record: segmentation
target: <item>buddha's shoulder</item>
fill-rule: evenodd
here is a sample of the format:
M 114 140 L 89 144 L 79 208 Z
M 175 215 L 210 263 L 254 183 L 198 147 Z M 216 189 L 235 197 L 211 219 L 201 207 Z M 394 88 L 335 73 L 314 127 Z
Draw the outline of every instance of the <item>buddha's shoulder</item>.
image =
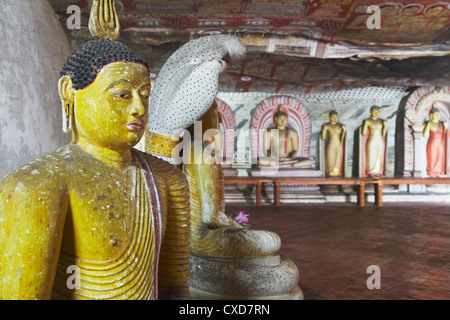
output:
M 180 177 L 181 179 L 185 179 L 184 173 L 176 166 L 162 159 L 147 153 L 142 152 L 138 150 L 135 150 L 136 153 L 140 155 L 144 158 L 151 168 L 154 174 L 162 178 L 167 179 L 176 177 Z
M 53 184 L 56 182 L 61 181 L 71 173 L 71 169 L 74 157 L 74 150 L 73 145 L 66 145 L 52 152 L 43 155 L 24 164 L 8 174 L 0 182 L 1 185 L 15 185 L 19 184 L 24 185 L 28 185 L 32 187 L 36 185 L 43 187 L 47 184 Z

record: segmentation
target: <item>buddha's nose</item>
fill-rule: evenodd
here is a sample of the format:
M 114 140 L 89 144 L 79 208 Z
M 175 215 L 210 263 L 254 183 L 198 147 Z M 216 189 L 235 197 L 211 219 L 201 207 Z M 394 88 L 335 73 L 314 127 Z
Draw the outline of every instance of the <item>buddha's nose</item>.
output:
M 130 114 L 136 117 L 142 117 L 145 113 L 145 108 L 140 98 L 138 98 L 140 97 L 133 99 L 132 103 L 130 107 Z

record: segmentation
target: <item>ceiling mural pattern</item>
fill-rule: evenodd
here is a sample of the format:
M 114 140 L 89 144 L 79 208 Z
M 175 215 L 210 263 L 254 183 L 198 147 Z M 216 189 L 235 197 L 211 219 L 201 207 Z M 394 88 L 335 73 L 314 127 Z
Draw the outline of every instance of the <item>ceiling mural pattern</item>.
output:
M 228 34 L 238 36 L 247 46 L 248 53 L 246 59 L 239 63 L 230 65 L 221 78 L 220 90 L 226 92 L 270 92 L 284 94 L 309 94 L 340 91 L 371 86 L 390 86 L 414 87 L 426 85 L 446 86 L 450 77 L 450 1 L 420 0 L 397 0 L 389 1 L 377 0 L 219 0 L 207 1 L 195 0 L 173 1 L 143 0 L 115 0 L 122 28 L 121 39 L 148 60 L 152 73 L 156 75 L 166 60 L 175 50 L 188 41 L 205 35 L 218 34 Z M 90 4 L 91 0 L 50 0 L 73 46 L 91 39 L 87 26 Z M 81 7 L 82 16 L 81 29 L 68 30 L 66 22 L 71 15 L 65 11 L 70 4 Z M 368 22 L 374 13 L 368 9 L 369 5 L 379 8 L 379 29 L 370 27 Z

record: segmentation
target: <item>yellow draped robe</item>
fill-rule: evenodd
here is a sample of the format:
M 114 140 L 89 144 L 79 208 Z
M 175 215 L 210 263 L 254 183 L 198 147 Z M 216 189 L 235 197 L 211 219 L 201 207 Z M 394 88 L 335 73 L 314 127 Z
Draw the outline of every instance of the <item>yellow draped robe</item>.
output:
M 84 152 L 72 143 L 54 152 L 30 162 L 5 177 L 0 183 L 0 299 L 149 299 L 188 298 L 189 234 L 189 192 L 185 176 L 173 166 L 153 156 L 133 150 L 133 164 L 126 169 L 117 169 L 107 165 Z M 69 265 L 79 270 L 79 287 L 71 287 L 77 280 L 71 281 L 72 272 L 68 272 Z

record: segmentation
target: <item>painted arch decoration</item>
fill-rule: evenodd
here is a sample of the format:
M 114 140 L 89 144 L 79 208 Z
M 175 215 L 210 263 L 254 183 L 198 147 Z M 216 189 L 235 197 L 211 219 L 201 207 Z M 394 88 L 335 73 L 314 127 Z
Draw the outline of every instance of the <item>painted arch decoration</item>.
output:
M 235 144 L 236 127 L 235 116 L 230 106 L 219 98 L 216 98 L 216 102 L 218 106 L 218 111 L 221 118 L 220 130 L 224 138 L 223 140 L 223 144 L 222 148 L 223 152 L 222 154 L 223 158 L 228 160 L 228 162 L 233 161 Z
M 441 119 L 450 121 L 450 86 L 438 88 L 431 86 L 426 87 L 421 87 L 415 90 L 408 98 L 405 105 L 405 119 L 403 128 L 404 132 L 403 163 L 403 176 L 424 176 L 426 164 L 425 150 L 424 146 L 426 141 L 422 138 L 422 134 L 425 120 L 429 118 L 429 112 L 432 106 L 435 101 L 441 113 Z

